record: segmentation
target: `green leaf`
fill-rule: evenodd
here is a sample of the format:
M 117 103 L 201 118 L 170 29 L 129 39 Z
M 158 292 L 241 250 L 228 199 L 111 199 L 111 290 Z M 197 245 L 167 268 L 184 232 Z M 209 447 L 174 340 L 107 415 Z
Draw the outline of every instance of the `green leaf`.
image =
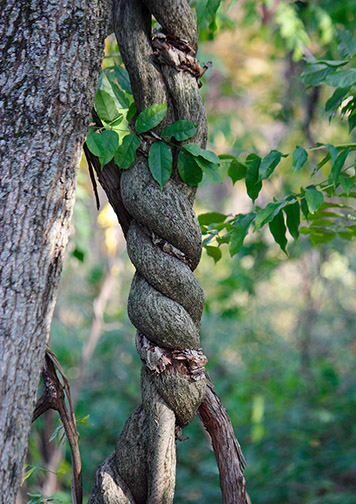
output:
M 210 175 L 214 181 L 222 182 L 222 178 L 218 167 L 221 163 L 220 158 L 214 153 L 210 151 L 203 149 L 197 144 L 189 144 L 182 146 L 185 151 L 193 156 L 197 165 L 206 173 Z
M 235 223 L 235 228 L 232 232 L 230 236 L 229 245 L 230 255 L 233 256 L 238 253 L 241 249 L 249 228 L 255 218 L 255 213 L 251 212 L 244 215 L 239 215 L 237 220 Z
M 319 208 L 319 210 L 313 214 L 312 218 L 315 219 L 326 218 L 330 218 L 334 217 L 336 218 L 340 218 L 344 217 L 344 214 L 340 212 L 331 212 L 323 210 L 323 206 L 326 204 L 322 203 L 324 204 Z
M 343 191 L 349 196 L 353 189 L 354 185 L 353 180 L 349 177 L 342 176 L 340 180 Z
M 198 220 L 201 226 L 205 225 L 206 226 L 212 224 L 214 224 L 224 222 L 227 217 L 227 215 L 221 213 L 215 212 L 210 212 L 202 214 L 198 215 Z
M 337 38 L 339 42 L 338 49 L 338 51 L 341 57 L 346 58 L 351 58 L 355 53 L 356 55 L 356 40 L 354 36 L 347 30 L 340 30 L 337 34 Z
M 282 200 L 284 201 L 271 202 L 264 208 L 258 211 L 256 216 L 255 225 L 255 230 L 264 226 L 266 223 L 271 222 L 274 218 L 280 211 L 280 210 L 290 203 L 286 200 Z
M 217 235 L 216 240 L 219 245 L 225 244 L 229 243 L 230 239 L 230 233 L 227 233 L 222 237 L 221 238 L 218 236 Z
M 42 496 L 36 496 L 34 497 L 27 502 L 26 504 L 41 504 L 39 503 L 43 502 Z M 28 495 L 30 495 L 29 493 Z
M 221 259 L 222 255 L 222 253 L 219 247 L 211 246 L 207 246 L 206 244 L 205 248 L 207 252 L 207 255 L 213 258 L 215 263 L 216 263 Z
M 178 159 L 178 171 L 183 181 L 189 185 L 197 186 L 202 179 L 202 170 L 196 162 L 195 158 L 188 152 L 183 150 L 179 152 Z
M 355 84 L 356 84 L 356 71 L 355 67 L 350 69 L 344 70 L 336 72 L 332 75 L 328 75 L 326 79 L 325 78 L 325 82 L 331 86 L 338 87 L 342 87 L 351 86 Z
M 122 66 L 118 66 L 115 62 L 115 68 L 114 73 L 115 71 L 115 76 L 121 88 L 128 93 L 132 95 L 132 91 L 129 76 L 127 70 Z
M 350 226 L 346 226 L 347 233 L 348 232 L 351 236 L 352 238 L 356 238 L 356 225 L 352 225 Z
M 81 418 L 76 420 L 77 425 L 78 424 L 91 425 L 91 421 L 90 423 L 88 420 L 90 416 L 90 414 L 87 415 Z
M 292 237 L 297 241 L 299 236 L 300 214 L 300 208 L 298 200 L 294 201 L 296 202 L 290 204 L 283 209 L 286 215 L 287 227 Z
M 99 146 L 100 142 L 98 141 L 99 142 L 95 141 L 99 138 L 100 134 L 99 132 L 94 130 L 91 127 L 88 131 L 86 141 L 87 146 L 92 153 L 96 156 L 99 157 L 101 154 L 101 150 Z
M 235 159 L 236 160 L 232 160 L 228 169 L 228 174 L 232 180 L 233 184 L 237 183 L 235 182 L 242 179 L 245 178 L 247 171 L 247 166 L 241 163 Z
M 72 255 L 74 257 L 79 261 L 83 263 L 85 258 L 85 252 L 77 247 L 73 250 Z
M 37 466 L 35 466 L 30 469 L 26 471 L 22 479 L 21 486 L 23 485 L 24 481 L 30 477 L 33 472 L 37 469 Z
M 220 158 L 213 152 L 208 150 L 203 149 L 197 144 L 187 144 L 181 147 L 185 150 L 189 152 L 195 157 L 201 156 L 202 157 L 208 161 L 212 162 L 218 166 L 222 163 L 221 162 Z
M 142 133 L 148 131 L 152 129 L 160 123 L 164 118 L 167 112 L 167 104 L 153 104 L 142 111 L 139 115 L 135 123 L 135 128 L 138 133 Z
M 346 100 L 345 106 L 344 104 L 341 109 L 341 113 L 342 115 L 351 114 L 355 113 L 356 109 L 356 97 L 352 97 L 352 99 L 350 100 Z
M 199 128 L 190 121 L 184 120 L 179 120 L 164 129 L 161 134 L 161 136 L 169 138 L 174 137 L 178 141 L 183 141 L 188 139 L 195 135 L 198 129 Z
M 273 172 L 275 168 L 279 163 L 281 159 L 282 153 L 276 150 L 272 150 L 269 154 L 267 154 L 261 162 L 259 168 L 259 175 L 258 180 L 263 180 L 268 178 Z
M 115 117 L 117 112 L 116 104 L 114 98 L 107 92 L 98 88 L 95 99 L 95 108 L 99 116 L 103 121 L 108 122 L 112 121 Z
M 199 157 L 195 157 L 195 160 L 197 164 L 198 164 L 205 174 L 209 175 L 213 181 L 220 183 L 222 182 L 222 176 L 219 170 L 218 165 L 213 162 L 209 161 L 201 156 L 197 156 Z
M 341 170 L 343 167 L 346 159 L 350 151 L 349 149 L 345 150 L 342 150 L 338 155 L 332 167 L 328 180 L 329 184 L 333 184 L 336 188 L 337 182 L 338 184 L 339 177 Z
M 313 173 L 314 174 L 324 166 L 329 160 L 330 162 L 331 156 L 329 151 L 326 156 L 320 161 L 314 170 Z M 336 151 L 335 147 L 331 146 L 335 149 Z M 337 151 L 336 152 L 337 154 Z
M 107 69 L 104 69 L 100 74 L 98 89 L 104 90 L 108 93 L 115 99 L 115 94 L 112 87 L 112 83 L 115 78 L 114 73 Z
M 148 159 L 149 168 L 153 177 L 159 184 L 162 190 L 164 185 L 169 179 L 172 172 L 172 161 L 173 163 L 172 153 L 170 147 L 163 142 L 160 141 L 153 143 L 151 147 L 150 147 Z
M 322 209 L 335 208 L 347 209 L 354 210 L 353 207 L 350 206 L 345 204 L 333 202 L 324 202 L 320 208 Z
M 332 226 L 336 223 L 335 222 L 328 219 L 311 219 L 311 223 L 310 226 L 318 226 L 316 227 L 323 226 Z
M 216 16 L 216 12 L 222 0 L 203 0 L 205 1 L 198 2 L 196 7 L 197 13 L 197 18 L 198 26 L 203 22 L 203 26 L 199 26 L 199 29 L 200 30 L 205 27 L 211 25 Z
M 110 122 L 110 127 L 113 128 L 114 128 L 120 124 L 123 120 L 123 115 L 118 116 L 117 118 Z
M 220 5 L 221 1 L 222 0 L 207 0 L 206 8 L 205 10 L 204 17 L 208 19 L 209 21 L 209 26 L 217 14 L 216 13 Z
M 126 117 L 127 121 L 129 121 L 135 116 L 137 112 L 137 108 L 135 102 L 132 102 L 128 110 Z
M 137 149 L 140 145 L 140 141 L 138 137 L 133 134 L 129 134 L 123 138 L 121 145 L 117 149 L 114 160 L 116 165 L 123 169 L 128 169 L 132 164 L 135 159 Z
M 317 62 L 319 64 L 325 64 L 332 67 L 337 67 L 344 66 L 349 63 L 349 61 L 348 59 L 340 60 L 330 60 L 318 59 Z M 310 63 L 314 64 L 314 60 Z
M 302 198 L 300 201 L 301 209 L 303 214 L 306 219 L 308 219 L 309 213 L 309 209 L 305 198 Z M 305 191 L 304 194 L 305 196 Z
M 292 170 L 295 171 L 299 171 L 303 166 L 307 160 L 308 158 L 308 154 L 304 148 L 298 146 L 294 151 L 293 154 L 293 161 Z
M 355 239 L 355 232 L 347 231 L 338 231 L 337 235 L 338 234 L 342 239 L 345 239 L 350 241 Z
M 130 103 L 124 92 L 121 90 L 117 84 L 111 81 L 110 82 L 111 86 L 116 98 L 121 106 L 122 106 L 122 108 L 128 109 L 130 105 Z
M 203 241 L 203 245 L 204 247 L 209 243 L 215 238 L 215 234 L 214 233 L 210 233 Z
M 279 245 L 283 252 L 287 254 L 286 247 L 287 243 L 286 232 L 286 228 L 282 211 L 280 211 L 269 224 L 270 231 L 274 238 L 275 242 Z
M 305 190 L 305 196 L 309 211 L 312 214 L 319 209 L 319 208 L 323 202 L 323 194 L 314 187 L 316 186 L 308 186 Z
M 52 434 L 48 442 L 50 442 L 55 439 L 55 438 L 63 427 L 63 426 L 61 423 L 60 425 L 56 427 L 56 428 Z
M 349 133 L 355 128 L 356 124 L 356 110 L 355 113 L 353 113 L 348 117 Z
M 58 442 L 58 447 L 62 445 L 63 446 L 66 440 L 67 439 L 66 434 L 64 431 Z
M 217 157 L 223 162 L 229 163 L 229 165 L 232 161 L 236 161 L 236 157 L 230 154 L 221 154 Z
M 323 227 L 304 227 L 299 229 L 301 233 L 309 235 L 312 242 L 312 243 L 316 245 L 324 243 L 328 243 L 333 239 L 336 237 L 336 233 L 327 229 Z
M 99 157 L 100 162 L 102 166 L 106 165 L 110 161 L 112 160 L 118 147 L 119 143 L 119 138 L 118 134 L 114 131 L 108 130 L 104 130 L 99 136 L 100 143 L 100 147 L 102 151 L 102 153 Z
M 309 63 L 304 71 L 301 75 L 301 79 L 306 85 L 314 86 L 318 85 L 323 82 L 328 75 L 332 74 L 336 71 L 336 67 L 332 67 L 328 65 L 321 63 Z
M 332 111 L 339 107 L 348 93 L 350 89 L 350 86 L 346 86 L 348 87 L 336 88 L 333 94 L 327 101 L 325 107 L 325 111 L 328 112 Z
M 346 192 L 342 192 L 337 194 L 339 195 L 337 196 L 344 197 L 348 197 L 356 199 L 356 192 L 351 192 L 348 194 L 344 193 Z
M 200 156 L 212 163 L 213 163 L 218 166 L 222 165 L 221 164 L 221 161 L 219 157 L 213 152 L 205 149 L 201 149 Z
M 119 144 L 119 138 L 118 134 L 114 131 L 110 130 L 103 130 L 101 133 L 89 130 L 87 137 L 87 143 L 89 150 L 98 157 L 102 167 L 109 162 L 114 156 Z
M 261 158 L 254 154 L 252 154 L 247 157 L 246 161 L 247 165 L 247 169 L 245 179 L 245 183 L 248 196 L 254 201 L 256 200 L 262 187 L 262 181 L 258 180 L 259 169 Z
M 328 144 L 328 151 L 330 155 L 329 159 L 331 159 L 332 163 L 333 166 L 335 162 L 337 157 L 337 151 L 336 147 L 331 144 Z
M 210 231 L 216 231 L 218 232 L 224 229 L 225 229 L 228 231 L 232 231 L 234 230 L 234 226 L 232 223 L 228 222 L 219 222 L 221 223 L 217 223 L 209 225 L 207 229 Z

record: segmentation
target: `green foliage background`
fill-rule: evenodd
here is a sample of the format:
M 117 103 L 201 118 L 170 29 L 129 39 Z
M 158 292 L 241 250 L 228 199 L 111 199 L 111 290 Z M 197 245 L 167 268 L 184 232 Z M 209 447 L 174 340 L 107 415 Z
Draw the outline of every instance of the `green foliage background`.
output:
M 196 275 L 204 289 L 206 300 L 201 332 L 201 343 L 209 360 L 207 369 L 228 411 L 247 460 L 247 488 L 252 504 L 354 504 L 356 500 L 356 380 L 355 298 L 356 258 L 353 238 L 342 234 L 342 226 L 353 226 L 353 188 L 345 198 L 338 194 L 346 189 L 340 182 L 333 195 L 324 194 L 326 201 L 343 206 L 331 208 L 335 216 L 308 215 L 304 228 L 323 227 L 323 233 L 334 232 L 332 239 L 319 239 L 314 231 L 302 233 L 296 243 L 287 231 L 288 257 L 282 252 L 266 225 L 239 243 L 233 257 L 226 253 L 230 229 L 218 230 L 213 219 L 210 229 L 214 241 L 208 242 Z M 193 1 L 201 29 L 200 61 L 213 60 L 213 66 L 203 78 L 202 90 L 209 118 L 209 149 L 220 155 L 233 155 L 241 164 L 254 151 L 262 160 L 272 151 L 291 154 L 289 159 L 282 156 L 253 204 L 246 191 L 244 176 L 233 185 L 227 174 L 229 162 L 221 163 L 222 184 L 205 177 L 197 193 L 197 215 L 211 212 L 242 217 L 265 208 L 275 198 L 278 202 L 300 191 L 300 187 L 319 183 L 332 172 L 331 162 L 320 169 L 320 179 L 310 181 L 312 172 L 331 150 L 315 148 L 317 141 L 325 145 L 353 144 L 355 134 L 350 125 L 353 109 L 344 110 L 344 119 L 339 108 L 351 103 L 354 90 L 352 85 L 335 109 L 324 106 L 335 89 L 323 83 L 330 68 L 318 83 L 299 79 L 306 66 L 303 57 L 337 61 L 340 29 L 355 32 L 356 1 L 274 2 L 243 1 L 229 7 L 216 0 Z M 94 314 L 105 285 L 109 287 L 103 311 L 103 322 L 94 355 L 90 358 L 76 408 L 77 419 L 89 415 L 90 425 L 79 425 L 85 492 L 88 497 L 97 467 L 112 450 L 127 418 L 140 399 L 139 374 L 141 364 L 134 347 L 134 330 L 126 316 L 126 302 L 133 269 L 126 256 L 124 238 L 106 206 L 97 214 L 84 159 L 80 170 L 73 229 L 53 324 L 51 345 L 75 389 L 83 349 L 93 327 Z M 178 443 L 177 504 L 221 503 L 217 468 L 212 450 L 197 419 L 182 433 L 190 439 Z M 48 456 L 44 443 L 59 424 L 55 415 L 37 421 L 31 436 L 28 464 L 36 467 L 22 487 L 23 503 L 30 499 L 25 492 L 36 494 L 32 502 L 44 502 L 41 496 L 50 473 L 44 469 Z M 67 447 L 59 467 L 59 487 L 53 498 L 66 504 L 70 499 L 70 456 Z M 125 75 L 116 69 L 117 99 L 133 110 Z M 108 40 L 106 65 L 121 64 L 112 38 Z M 299 168 L 292 171 L 292 154 L 298 146 L 308 149 L 308 162 L 302 167 L 303 153 L 299 150 L 293 163 Z M 349 166 L 344 178 L 355 179 L 353 149 L 348 152 Z M 106 152 L 117 152 L 116 140 L 109 133 Z M 346 68 L 355 69 L 355 59 L 350 57 Z M 113 126 L 126 128 L 125 117 Z M 319 85 L 306 89 L 306 83 Z

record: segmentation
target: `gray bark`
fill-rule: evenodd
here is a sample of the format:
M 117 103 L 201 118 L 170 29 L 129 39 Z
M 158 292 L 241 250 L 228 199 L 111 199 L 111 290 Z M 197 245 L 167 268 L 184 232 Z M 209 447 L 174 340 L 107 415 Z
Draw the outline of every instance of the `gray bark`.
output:
M 81 149 L 88 126 L 103 55 L 104 39 L 108 29 L 109 7 L 105 0 L 42 1 L 10 0 L 1 4 L 0 37 L 0 164 L 1 168 L 0 191 L 1 202 L 0 211 L 0 405 L 0 502 L 10 504 L 14 502 L 21 479 L 38 382 L 51 321 L 75 195 L 76 168 L 81 156 Z

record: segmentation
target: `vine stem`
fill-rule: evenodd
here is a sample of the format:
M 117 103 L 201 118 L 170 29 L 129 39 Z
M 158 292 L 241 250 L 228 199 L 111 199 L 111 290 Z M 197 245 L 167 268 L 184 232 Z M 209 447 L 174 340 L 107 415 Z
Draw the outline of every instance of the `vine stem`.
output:
M 356 150 L 356 143 L 349 143 L 347 144 L 338 144 L 333 146 L 337 149 L 348 148 L 349 148 L 352 150 Z M 328 144 L 324 144 L 316 147 L 310 148 L 306 149 L 310 152 L 319 150 L 326 149 L 328 148 Z

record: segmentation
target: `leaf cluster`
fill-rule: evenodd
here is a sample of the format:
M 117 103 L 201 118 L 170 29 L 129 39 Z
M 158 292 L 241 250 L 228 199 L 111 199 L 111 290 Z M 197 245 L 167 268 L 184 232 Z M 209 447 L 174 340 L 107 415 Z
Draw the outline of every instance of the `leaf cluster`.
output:
M 227 242 L 231 256 L 240 252 L 251 225 L 255 231 L 267 225 L 275 241 L 286 254 L 287 231 L 296 242 L 300 233 L 309 235 L 313 244 L 326 243 L 338 236 L 351 241 L 356 235 L 356 211 L 342 200 L 349 198 L 356 198 L 355 184 L 356 180 L 355 173 L 349 174 L 351 168 L 355 170 L 355 160 L 346 165 L 347 157 L 356 149 L 356 144 L 349 143 L 341 146 L 321 145 L 308 151 L 320 150 L 326 151 L 320 162 L 312 169 L 311 178 L 323 167 L 328 167 L 328 178 L 320 183 L 311 184 L 306 187 L 301 186 L 298 192 L 291 193 L 281 199 L 275 199 L 262 208 L 255 204 L 252 211 L 245 214 L 229 215 L 213 212 L 206 213 L 199 216 L 202 232 L 206 237 L 203 242 L 208 254 L 216 261 L 221 258 L 220 246 Z M 221 155 L 220 159 L 228 165 L 228 173 L 234 185 L 238 180 L 244 180 L 247 194 L 254 204 L 258 197 L 264 181 L 270 177 L 282 159 L 288 156 L 292 158 L 292 171 L 297 173 L 308 161 L 308 152 L 299 145 L 291 155 L 286 155 L 274 149 L 262 159 L 257 154 L 249 154 L 243 163 L 230 155 Z M 303 225 L 303 219 L 307 220 L 308 226 Z
M 347 117 L 350 132 L 356 127 L 356 100 L 355 96 L 356 76 L 356 70 L 355 66 L 356 60 L 356 40 L 349 30 L 341 30 L 337 33 L 338 47 L 338 52 L 341 59 L 333 60 L 329 59 L 307 60 L 307 67 L 301 75 L 301 80 L 309 86 L 318 86 L 324 84 L 335 88 L 332 96 L 326 101 L 325 110 L 329 115 L 330 119 L 335 116 L 336 112 L 340 109 L 342 116 Z
M 137 151 L 141 145 L 141 139 L 149 140 L 150 144 L 148 156 L 148 164 L 151 173 L 162 189 L 172 174 L 173 166 L 173 160 L 172 147 L 178 150 L 177 168 L 182 180 L 190 185 L 197 186 L 202 179 L 204 171 L 217 181 L 222 181 L 219 169 L 221 161 L 213 152 L 203 149 L 197 144 L 180 144 L 194 136 L 199 128 L 190 121 L 179 120 L 168 126 L 158 135 L 153 131 L 165 118 L 167 111 L 167 104 L 153 104 L 144 109 L 137 117 L 134 124 L 136 133 L 130 133 L 127 126 L 127 122 L 135 117 L 136 111 L 134 103 L 129 101 L 127 95 L 131 93 L 128 76 L 124 67 L 116 66 L 112 72 L 103 72 L 101 81 L 106 87 L 111 86 L 112 94 L 100 88 L 97 93 L 95 103 L 95 108 L 104 125 L 103 128 L 90 128 L 87 137 L 87 145 L 90 151 L 98 157 L 102 166 L 114 159 L 115 164 L 122 170 L 128 169 L 135 160 Z M 118 126 L 126 123 L 126 127 L 122 131 L 121 138 Z
M 247 194 L 254 204 L 253 210 L 246 214 L 232 215 L 209 213 L 200 216 L 202 232 L 206 237 L 203 243 L 208 253 L 216 262 L 221 256 L 220 245 L 227 243 L 232 256 L 240 252 L 251 225 L 255 231 L 267 225 L 275 241 L 286 254 L 287 231 L 296 242 L 300 233 L 308 235 L 314 245 L 327 243 L 337 236 L 350 241 L 356 237 L 355 210 L 348 203 L 348 198 L 356 198 L 355 156 L 356 144 L 350 143 L 344 145 L 318 144 L 316 148 L 306 149 L 297 145 L 292 155 L 273 150 L 263 158 L 254 153 L 249 154 L 243 162 L 230 155 L 223 155 L 219 157 L 228 168 L 227 172 L 234 184 L 240 180 L 244 180 Z M 356 74 L 355 63 L 356 59 L 356 39 L 348 30 L 341 30 L 337 33 L 340 60 L 322 59 L 309 61 L 300 79 L 309 86 L 318 86 L 324 84 L 335 87 L 334 93 L 326 102 L 325 109 L 331 120 L 339 109 L 343 118 L 347 117 L 350 133 L 356 125 L 356 100 L 355 96 Z M 291 168 L 294 173 L 307 168 L 312 184 L 300 187 L 299 191 L 288 194 L 285 198 L 275 198 L 264 208 L 254 205 L 263 186 L 263 182 L 271 176 L 283 158 L 291 157 Z M 318 163 L 314 163 L 310 155 L 314 150 L 324 153 Z M 321 169 L 326 176 L 325 180 L 315 182 L 315 176 Z
M 127 72 L 124 67 L 116 64 L 112 67 L 103 71 L 95 103 L 96 110 L 105 127 L 92 129 L 88 133 L 87 146 L 99 159 L 103 166 L 112 159 L 122 171 L 129 168 L 134 161 L 143 139 L 148 147 L 148 165 L 152 176 L 162 189 L 171 176 L 175 158 L 179 175 L 185 183 L 196 187 L 201 181 L 204 173 L 209 174 L 214 181 L 222 182 L 219 166 L 224 165 L 234 185 L 238 180 L 244 180 L 247 194 L 253 203 L 253 209 L 246 214 L 228 215 L 211 212 L 200 216 L 202 232 L 206 236 L 203 242 L 208 254 L 216 261 L 221 258 L 220 245 L 227 243 L 232 256 L 240 252 L 251 226 L 256 231 L 266 226 L 281 249 L 287 254 L 287 232 L 297 242 L 300 232 L 309 236 L 313 244 L 326 243 L 338 236 L 348 240 L 354 239 L 356 233 L 355 212 L 347 203 L 347 198 L 356 198 L 355 183 L 355 163 L 353 154 L 356 144 L 350 143 L 337 146 L 320 144 L 310 150 L 297 145 L 292 154 L 284 154 L 274 148 L 263 159 L 255 153 L 249 154 L 243 162 L 230 154 L 218 156 L 195 143 L 185 143 L 196 134 L 198 127 L 189 121 L 179 120 L 168 126 L 158 135 L 155 130 L 166 116 L 167 104 L 153 104 L 137 115 Z M 338 50 L 341 60 L 322 59 L 310 61 L 301 76 L 302 81 L 309 86 L 330 85 L 336 88 L 326 103 L 325 109 L 331 120 L 339 108 L 343 117 L 347 115 L 350 133 L 356 124 L 356 100 L 354 94 L 356 82 L 356 71 L 354 67 L 356 50 L 356 40 L 348 30 L 339 30 L 338 35 Z M 312 183 L 282 198 L 275 198 L 263 208 L 255 204 L 265 181 L 270 178 L 282 160 L 287 157 L 291 158 L 292 172 L 308 169 Z M 209 9 L 211 21 L 215 18 L 220 2 L 196 2 L 197 14 L 203 5 Z M 316 165 L 310 160 L 312 151 L 320 151 L 324 154 Z M 322 169 L 327 178 L 320 182 L 315 182 L 315 175 Z M 135 134 L 129 131 L 127 122 L 134 119 Z M 124 126 L 121 134 L 118 125 Z

